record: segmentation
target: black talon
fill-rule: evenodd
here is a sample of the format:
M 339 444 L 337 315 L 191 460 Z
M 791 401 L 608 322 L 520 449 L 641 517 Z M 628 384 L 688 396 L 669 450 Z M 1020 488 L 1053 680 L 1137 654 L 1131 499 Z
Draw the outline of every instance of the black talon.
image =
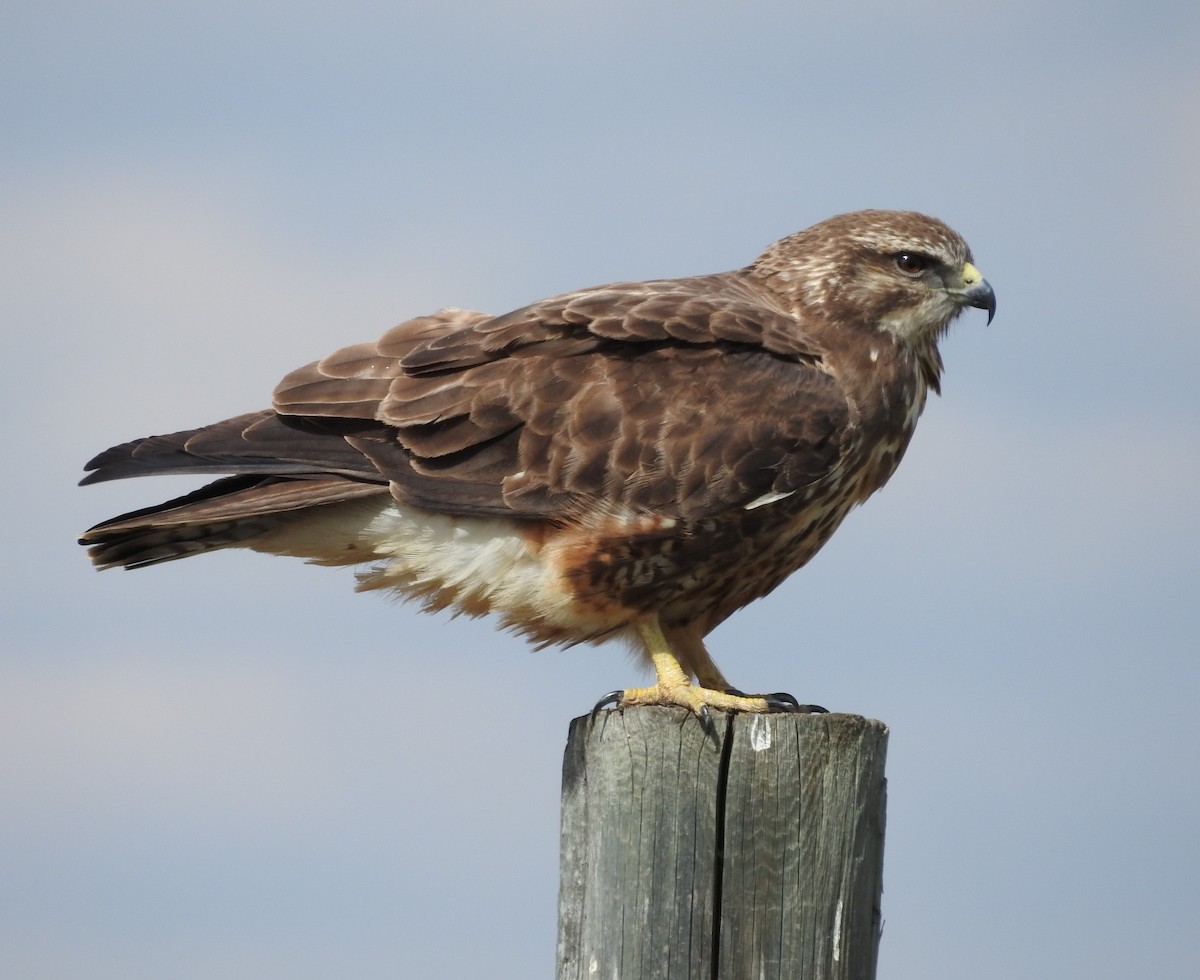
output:
M 596 702 L 591 712 L 593 718 L 603 709 L 607 707 L 619 705 L 624 696 L 624 690 L 615 690 L 608 693 Z
M 769 708 L 774 711 L 797 713 L 828 713 L 828 709 L 818 705 L 800 704 L 794 696 L 786 692 L 778 692 L 770 694 L 752 695 L 730 687 L 725 693 L 735 697 L 760 698 L 766 701 Z

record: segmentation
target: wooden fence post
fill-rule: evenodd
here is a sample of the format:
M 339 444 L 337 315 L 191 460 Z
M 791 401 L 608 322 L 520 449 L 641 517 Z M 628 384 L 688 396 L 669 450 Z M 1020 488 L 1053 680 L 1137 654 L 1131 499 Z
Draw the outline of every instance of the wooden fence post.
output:
M 601 712 L 572 721 L 564 760 L 557 978 L 565 980 L 874 980 L 880 930 L 887 729 L 882 723 L 844 714 L 714 715 L 715 731 L 707 733 L 697 718 L 677 708 L 642 708 Z

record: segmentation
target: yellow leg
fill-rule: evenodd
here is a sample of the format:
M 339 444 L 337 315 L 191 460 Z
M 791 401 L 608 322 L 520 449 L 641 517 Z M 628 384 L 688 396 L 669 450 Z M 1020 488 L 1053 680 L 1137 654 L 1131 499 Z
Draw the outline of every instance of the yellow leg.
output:
M 677 705 L 687 708 L 697 715 L 704 716 L 706 706 L 720 710 L 762 713 L 788 709 L 785 705 L 769 701 L 763 697 L 742 696 L 693 684 L 677 657 L 657 620 L 646 620 L 637 625 L 638 634 L 644 643 L 656 673 L 656 684 L 651 687 L 629 689 L 623 692 L 619 701 L 620 706 L 647 705 Z M 713 665 L 713 676 L 724 680 Z

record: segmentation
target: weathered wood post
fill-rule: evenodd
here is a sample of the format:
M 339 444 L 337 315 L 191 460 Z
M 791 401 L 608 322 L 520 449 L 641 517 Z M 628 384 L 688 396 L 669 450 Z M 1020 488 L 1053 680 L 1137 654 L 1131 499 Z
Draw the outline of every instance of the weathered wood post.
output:
M 572 721 L 564 762 L 557 978 L 561 980 L 834 980 L 873 980 L 879 942 L 887 729 L 882 723 L 844 714 L 714 715 L 715 732 L 706 733 L 698 719 L 677 708 L 639 708 L 601 712 Z

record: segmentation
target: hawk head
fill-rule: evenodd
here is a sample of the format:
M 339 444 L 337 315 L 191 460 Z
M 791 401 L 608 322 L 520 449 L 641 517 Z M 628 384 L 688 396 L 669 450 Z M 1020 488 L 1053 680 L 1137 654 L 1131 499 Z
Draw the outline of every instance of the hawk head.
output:
M 988 310 L 990 323 L 997 304 L 990 286 L 971 262 L 971 253 L 965 241 L 942 221 L 916 212 L 868 210 L 836 216 L 773 244 L 749 269 L 792 303 L 794 312 L 808 323 L 830 322 L 887 332 L 921 351 L 933 346 L 951 322 L 967 306 Z

